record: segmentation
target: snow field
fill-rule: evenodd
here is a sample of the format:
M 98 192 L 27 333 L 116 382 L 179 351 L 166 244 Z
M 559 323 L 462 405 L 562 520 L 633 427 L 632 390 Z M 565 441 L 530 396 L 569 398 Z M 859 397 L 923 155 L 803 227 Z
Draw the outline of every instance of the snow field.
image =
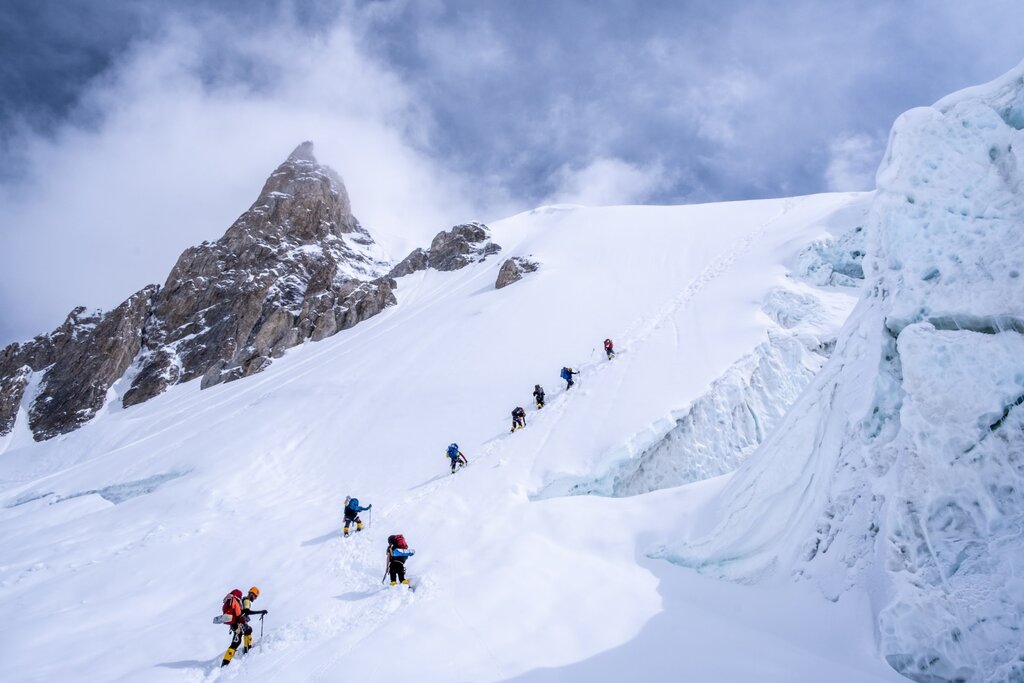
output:
M 792 588 L 725 585 L 646 556 L 662 539 L 697 528 L 727 478 L 625 499 L 579 497 L 532 500 L 555 481 L 594 476 L 663 435 L 673 413 L 706 391 L 717 377 L 764 340 L 773 323 L 761 310 L 769 291 L 786 283 L 784 263 L 832 227 L 834 216 L 866 201 L 859 195 L 824 196 L 691 207 L 548 208 L 492 225 L 501 256 L 454 273 L 417 273 L 399 281 L 399 306 L 325 341 L 295 348 L 260 375 L 201 391 L 194 381 L 128 410 L 113 408 L 73 434 L 40 444 L 16 430 L 0 459 L 0 608 L 9 618 L 0 658 L 17 681 L 379 680 L 405 676 L 424 681 L 621 679 L 640 659 L 650 672 L 734 680 L 897 680 L 876 656 L 863 595 L 835 605 Z M 269 609 L 262 648 L 222 670 L 217 666 L 229 639 L 226 627 L 210 624 L 226 591 L 255 584 L 263 591 L 255 607 Z M 406 565 L 419 590 L 379 589 L 387 534 L 403 532 L 417 553 Z M 57 497 L 173 473 L 183 475 L 116 504 L 94 493 L 55 502 Z M 373 504 L 372 527 L 350 539 L 339 538 L 345 494 Z M 532 255 L 542 269 L 502 291 L 492 289 L 499 262 L 512 255 Z M 443 449 L 454 439 L 472 464 L 452 477 Z M 567 364 L 584 370 L 578 386 L 565 393 L 556 375 Z M 528 429 L 509 436 L 510 410 L 518 404 L 528 408 Z M 548 406 L 536 412 L 529 393 L 538 381 L 548 392 Z M 599 342 L 610 335 L 623 354 L 604 362 Z M 53 495 L 10 507 L 17 500 L 52 491 Z

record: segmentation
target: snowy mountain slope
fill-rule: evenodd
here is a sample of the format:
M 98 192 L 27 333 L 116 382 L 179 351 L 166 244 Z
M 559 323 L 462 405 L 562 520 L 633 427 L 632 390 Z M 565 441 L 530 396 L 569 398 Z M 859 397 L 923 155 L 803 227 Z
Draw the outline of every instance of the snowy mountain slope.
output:
M 933 107 L 906 112 L 894 125 L 869 223 L 870 290 L 843 330 L 835 354 L 763 448 L 736 472 L 721 494 L 701 513 L 701 528 L 682 530 L 660 555 L 710 574 L 749 581 L 780 574 L 808 578 L 835 600 L 851 589 L 870 588 L 882 653 L 895 668 L 918 681 L 1015 681 L 1024 678 L 1024 584 L 1020 578 L 1024 569 L 1024 469 L 1021 464 L 1024 435 L 1024 182 L 1020 149 L 1024 149 L 1024 64 L 999 80 L 945 98 Z
M 194 381 L 126 411 L 113 399 L 96 419 L 72 434 L 35 444 L 22 421 L 0 444 L 0 606 L 7 619 L 0 655 L 11 680 L 374 680 L 413 676 L 423 681 L 619 678 L 642 657 L 648 673 L 736 680 L 896 680 L 876 655 L 866 602 L 849 599 L 838 606 L 794 588 L 764 590 L 719 583 L 644 556 L 654 541 L 678 530 L 728 479 L 623 499 L 580 497 L 531 500 L 554 482 L 603 472 L 635 444 L 670 429 L 672 413 L 694 400 L 778 325 L 763 310 L 771 290 L 792 286 L 785 269 L 811 241 L 854 228 L 870 195 L 824 195 L 792 199 L 685 207 L 547 207 L 491 226 L 505 256 L 531 256 L 542 268 L 509 288 L 494 290 L 498 259 L 453 272 L 422 271 L 399 280 L 398 305 L 329 339 L 295 348 L 257 376 L 200 392 Z M 222 670 L 217 666 L 228 641 L 226 628 L 209 623 L 225 591 L 253 583 L 264 590 L 257 607 L 270 608 L 262 649 Z M 401 530 L 418 552 L 408 566 L 421 585 L 415 594 L 379 589 L 386 535 Z M 351 539 L 338 538 L 341 503 L 347 493 L 374 504 L 370 529 Z M 529 410 L 527 430 L 508 435 L 510 408 L 527 403 L 536 381 L 549 391 L 544 411 Z M 448 476 L 444 447 L 456 439 L 472 464 L 456 476 Z M 579 386 L 565 394 L 556 375 L 564 363 L 582 368 Z M 611 363 L 599 359 L 601 339 L 613 337 L 623 353 Z

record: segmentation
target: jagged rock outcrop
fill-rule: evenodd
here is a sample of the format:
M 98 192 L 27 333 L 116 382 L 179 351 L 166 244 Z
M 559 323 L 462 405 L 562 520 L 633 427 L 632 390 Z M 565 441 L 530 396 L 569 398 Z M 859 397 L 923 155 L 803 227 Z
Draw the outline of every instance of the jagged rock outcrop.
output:
M 38 395 L 33 402 L 29 414 L 29 425 L 36 439 L 42 440 L 72 431 L 91 419 L 104 404 L 108 390 L 124 373 L 139 351 L 142 341 L 142 331 L 156 287 L 150 285 L 134 295 L 112 311 L 103 316 L 91 329 L 63 348 L 43 377 Z
M 146 326 L 146 350 L 134 383 L 123 399 L 126 407 L 156 396 L 168 386 L 203 376 L 203 387 L 257 373 L 286 350 L 314 333 L 319 340 L 345 327 L 335 321 L 344 319 L 349 327 L 384 306 L 359 306 L 360 302 L 394 302 L 387 284 L 348 286 L 354 282 L 378 277 L 386 267 L 384 256 L 352 214 L 348 195 L 340 179 L 331 169 L 317 164 L 309 142 L 301 144 L 267 181 L 255 204 L 231 226 L 221 239 L 185 250 L 171 271 Z
M 427 269 L 429 265 L 429 252 L 421 248 L 417 248 L 394 267 L 389 274 L 390 277 L 397 278 Z
M 441 271 L 453 271 L 482 260 L 488 256 L 500 252 L 501 246 L 489 241 L 490 231 L 484 224 L 474 222 L 455 226 L 451 230 L 438 233 L 432 241 L 429 254 L 429 267 Z
M 428 250 L 417 248 L 391 270 L 389 274 L 390 278 L 397 278 L 430 268 L 440 271 L 453 271 L 483 260 L 501 251 L 500 245 L 490 241 L 490 230 L 485 224 L 475 222 L 455 226 L 447 231 L 441 231 L 434 237 Z
M 0 435 L 8 434 L 12 430 L 28 384 L 33 373 L 41 371 L 54 363 L 62 351 L 70 344 L 76 343 L 92 330 L 101 318 L 96 314 L 84 315 L 86 307 L 77 307 L 71 311 L 63 323 L 51 333 L 38 336 L 27 342 L 10 344 L 0 352 Z
M 109 388 L 127 373 L 132 383 L 121 399 L 125 408 L 149 400 L 173 385 L 200 377 L 203 388 L 260 372 L 287 349 L 308 339 L 319 341 L 375 315 L 396 302 L 394 278 L 422 269 L 455 270 L 497 253 L 501 247 L 489 241 L 489 229 L 480 223 L 461 224 L 436 235 L 429 250 L 418 249 L 392 269 L 378 246 L 353 215 L 347 191 L 335 171 L 316 163 L 311 142 L 302 143 L 270 176 L 253 205 L 218 240 L 184 250 L 163 286 L 149 285 L 109 313 L 84 316 L 83 308 L 76 308 L 58 330 L 22 344 L 13 344 L 0 351 L 0 436 L 11 432 L 33 377 L 42 373 L 38 391 L 29 408 L 29 424 L 37 441 L 73 430 L 92 418 L 106 401 Z
M 500 289 L 520 280 L 521 280 L 526 273 L 534 272 L 539 268 L 538 264 L 528 259 L 521 257 L 511 257 L 501 264 L 496 282 L 495 288 Z

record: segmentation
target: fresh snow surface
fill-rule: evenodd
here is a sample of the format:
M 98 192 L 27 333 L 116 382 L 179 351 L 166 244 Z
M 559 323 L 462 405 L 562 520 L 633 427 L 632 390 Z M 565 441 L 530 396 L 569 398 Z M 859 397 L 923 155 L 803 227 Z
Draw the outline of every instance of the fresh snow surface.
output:
M 834 354 L 774 433 L 734 474 L 698 522 L 670 534 L 659 555 L 707 574 L 749 583 L 789 575 L 808 580 L 833 599 L 846 600 L 849 592 L 870 591 L 882 655 L 896 668 L 918 682 L 961 681 L 997 683 L 1024 679 L 1024 332 L 1024 64 L 993 83 L 949 96 L 933 107 L 907 111 L 893 127 L 868 225 L 868 292 L 842 331 Z
M 846 313 L 856 290 L 820 291 L 788 275 L 810 243 L 861 226 L 872 195 L 845 194 L 685 207 L 546 207 L 492 225 L 501 254 L 456 272 L 420 272 L 399 280 L 399 305 L 326 341 L 294 348 L 262 374 L 202 391 L 194 381 L 125 411 L 113 397 L 99 417 L 72 434 L 33 444 L 24 421 L 0 445 L 0 665 L 3 681 L 293 681 L 316 680 L 517 681 L 644 680 L 865 682 L 901 680 L 879 656 L 867 591 L 854 588 L 836 604 L 801 583 L 733 584 L 649 556 L 664 539 L 690 536 L 706 524 L 732 474 L 631 497 L 542 496 L 555 482 L 596 478 L 669 433 L 677 417 L 730 370 L 780 333 L 806 351 L 816 333 Z M 257 650 L 219 669 L 229 638 L 226 627 L 212 624 L 224 593 L 253 584 L 263 589 L 255 607 L 270 609 Z M 407 565 L 417 591 L 381 587 L 386 536 L 402 532 L 417 552 Z M 341 506 L 347 494 L 374 505 L 365 532 L 341 539 Z M 541 270 L 502 290 L 493 289 L 499 264 L 513 254 L 539 261 Z M 471 466 L 452 476 L 443 450 L 457 440 Z M 517 404 L 528 408 L 527 429 L 509 435 L 510 411 Z M 564 364 L 583 370 L 577 386 L 566 393 L 557 373 Z M 548 405 L 538 413 L 529 397 L 535 382 L 547 389 Z M 601 340 L 612 337 L 621 354 L 611 362 L 602 359 Z

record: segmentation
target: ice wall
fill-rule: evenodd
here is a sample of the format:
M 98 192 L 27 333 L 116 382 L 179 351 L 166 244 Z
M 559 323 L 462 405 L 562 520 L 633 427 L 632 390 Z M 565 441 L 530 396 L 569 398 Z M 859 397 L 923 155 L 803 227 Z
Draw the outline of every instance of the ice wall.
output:
M 672 425 L 649 446 L 634 455 L 613 463 L 608 470 L 596 477 L 583 478 L 576 482 L 555 481 L 539 497 L 561 495 L 597 495 L 619 497 L 636 495 L 706 479 L 733 471 L 751 453 L 782 417 L 784 412 L 821 366 L 824 356 L 811 352 L 791 334 L 775 334 L 736 363 L 704 394 L 674 417 Z
M 539 497 L 574 495 L 631 496 L 708 479 L 734 471 L 776 427 L 795 400 L 804 391 L 835 347 L 837 334 L 855 304 L 863 280 L 864 226 L 858 225 L 837 237 L 815 241 L 797 256 L 795 268 L 787 274 L 786 284 L 772 289 L 762 303 L 761 312 L 771 320 L 766 339 L 714 381 L 706 391 L 681 410 L 675 411 L 654 440 L 635 439 L 643 448 L 628 448 L 624 458 L 612 462 L 603 472 L 576 479 L 560 479 L 548 485 Z
M 912 110 L 896 120 L 877 180 L 865 266 L 870 288 L 840 335 L 835 354 L 764 445 L 735 474 L 704 527 L 693 536 L 669 543 L 655 554 L 711 574 L 746 582 L 788 575 L 815 582 L 832 600 L 857 583 L 868 588 L 875 604 L 880 652 L 895 669 L 916 681 L 1024 681 L 1024 271 L 1024 131 L 1024 64 L 995 82 L 952 95 L 932 107 Z

